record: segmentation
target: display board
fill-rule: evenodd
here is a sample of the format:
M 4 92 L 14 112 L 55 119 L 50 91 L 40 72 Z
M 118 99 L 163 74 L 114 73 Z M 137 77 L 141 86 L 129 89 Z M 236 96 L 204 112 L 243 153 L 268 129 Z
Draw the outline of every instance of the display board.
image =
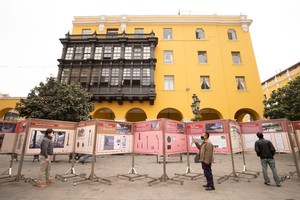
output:
M 132 127 L 132 123 L 123 122 L 109 121 L 101 121 L 99 120 L 97 124 L 97 143 L 96 154 L 113 154 L 128 153 L 132 153 L 133 151 L 133 140 Z
M 96 120 L 91 120 L 89 121 L 79 122 L 77 125 L 76 131 L 75 148 L 75 153 L 86 154 L 92 154 L 93 152 L 94 141 L 95 135 L 96 124 Z
M 243 141 L 245 151 L 254 151 L 254 147 L 255 141 L 259 140 L 258 139 L 256 135 L 257 132 L 261 132 L 264 134 L 264 138 L 270 140 L 273 144 L 277 152 L 290 152 L 291 150 L 291 146 L 289 140 L 288 134 L 290 134 L 292 139 L 292 143 L 295 148 L 296 148 L 296 144 L 294 131 L 293 131 L 291 122 L 285 119 L 277 119 L 273 120 L 264 120 L 252 122 L 246 122 L 240 123 L 241 130 Z
M 292 121 L 295 133 L 296 140 L 298 144 L 299 147 L 300 145 L 300 121 L 294 121 L 293 123 Z
M 133 151 L 136 153 L 150 154 L 154 154 L 158 155 L 163 154 L 163 132 L 164 130 L 165 140 L 166 154 L 174 154 L 187 152 L 186 138 L 185 127 L 185 123 L 173 120 L 163 119 L 158 119 L 160 120 L 155 120 L 142 122 L 138 122 L 134 123 L 134 146 Z
M 214 146 L 214 153 L 223 153 L 227 154 L 230 153 L 230 142 L 229 137 L 231 137 L 232 147 L 233 152 L 241 152 L 242 150 L 241 141 L 240 128 L 238 123 L 232 120 L 207 120 L 209 121 L 191 122 L 187 123 L 187 131 L 189 148 L 189 152 L 196 153 L 199 151 L 194 143 L 194 139 L 198 139 L 201 144 L 200 136 L 205 132 L 210 133 L 210 140 Z
M 46 129 L 50 128 L 54 130 L 53 142 L 54 148 L 54 154 L 66 154 L 74 152 L 75 129 L 77 123 L 73 122 L 59 121 L 50 120 L 34 119 L 25 120 L 20 123 L 20 127 L 19 131 L 17 145 L 16 143 L 15 153 L 20 154 L 22 153 L 22 148 L 25 144 L 25 155 L 33 155 L 40 154 L 40 149 L 42 140 L 43 140 Z M 25 141 L 26 136 L 27 134 L 27 141 Z
M 14 147 L 16 142 L 17 136 L 17 128 L 18 124 L 17 122 L 7 121 L 2 121 L 1 119 L 0 124 L 0 153 L 13 153 L 14 151 Z

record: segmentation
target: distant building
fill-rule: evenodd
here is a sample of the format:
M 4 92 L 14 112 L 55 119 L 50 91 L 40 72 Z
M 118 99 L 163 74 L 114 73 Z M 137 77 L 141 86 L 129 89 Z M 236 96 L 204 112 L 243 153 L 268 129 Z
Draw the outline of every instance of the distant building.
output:
M 278 89 L 278 88 L 282 88 L 284 86 L 290 81 L 299 76 L 300 76 L 300 61 L 292 66 L 278 73 L 267 80 L 261 83 L 262 89 L 263 89 L 264 99 L 269 99 L 272 92 Z

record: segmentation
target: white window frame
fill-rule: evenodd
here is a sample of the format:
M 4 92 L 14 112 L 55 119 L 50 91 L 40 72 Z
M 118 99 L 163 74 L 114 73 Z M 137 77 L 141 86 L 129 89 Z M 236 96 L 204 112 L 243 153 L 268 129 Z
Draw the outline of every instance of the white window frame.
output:
M 236 51 L 232 51 L 234 52 L 231 52 L 232 58 L 232 63 L 235 64 L 241 64 L 242 62 L 241 61 L 241 57 L 240 52 Z
M 173 58 L 173 50 L 164 50 L 164 64 L 173 64 L 174 63 Z
M 174 76 L 172 75 L 165 75 L 164 78 L 164 90 L 166 90 L 170 91 L 175 90 L 174 80 Z
M 201 28 L 197 28 L 196 31 L 196 39 L 199 40 L 204 40 L 205 38 L 205 34 L 203 29 Z
M 228 40 L 237 40 L 237 35 L 235 30 L 233 29 L 228 29 L 227 33 L 228 37 Z
M 235 77 L 236 79 L 236 86 L 238 91 L 245 91 L 246 90 L 246 86 L 245 77 L 243 76 L 237 76 Z
M 201 90 L 209 90 L 211 89 L 210 78 L 209 76 L 200 76 L 200 86 Z
M 163 36 L 164 40 L 172 40 L 173 39 L 172 32 L 172 28 L 164 28 L 163 31 Z
M 207 52 L 205 51 L 198 51 L 198 63 L 201 64 L 207 64 L 208 63 L 207 60 Z

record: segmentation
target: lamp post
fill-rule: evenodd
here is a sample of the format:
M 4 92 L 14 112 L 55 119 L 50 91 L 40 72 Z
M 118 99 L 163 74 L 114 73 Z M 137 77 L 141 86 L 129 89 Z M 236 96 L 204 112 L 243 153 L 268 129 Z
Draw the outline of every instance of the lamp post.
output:
M 197 95 L 195 94 L 193 94 L 192 99 L 193 99 L 193 103 L 191 105 L 192 111 L 194 115 L 194 118 L 190 120 L 195 121 L 200 121 L 202 118 L 202 116 L 200 112 L 200 102 L 201 102 Z

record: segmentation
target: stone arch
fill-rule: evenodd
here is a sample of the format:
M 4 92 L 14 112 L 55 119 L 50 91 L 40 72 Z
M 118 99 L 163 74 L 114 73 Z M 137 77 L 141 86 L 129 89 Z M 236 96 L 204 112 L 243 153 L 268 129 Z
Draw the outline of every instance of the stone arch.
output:
M 176 109 L 172 108 L 167 108 L 162 110 L 158 113 L 157 118 L 157 119 L 161 118 L 165 118 L 174 120 L 181 121 L 183 118 L 183 116 L 181 112 Z
M 141 121 L 145 121 L 147 119 L 147 115 L 146 115 L 145 111 L 139 108 L 134 108 L 130 109 L 126 114 L 125 117 L 126 121 L 131 122 Z
M 202 114 L 202 119 L 200 120 L 208 120 L 223 119 L 223 117 L 221 113 L 217 110 L 212 108 L 204 108 L 200 110 L 201 116 Z
M 102 119 L 113 120 L 115 119 L 115 115 L 113 111 L 111 109 L 107 108 L 102 108 L 98 109 L 98 110 L 94 112 L 93 117 L 98 119 Z
M 235 118 L 238 122 L 253 121 L 260 120 L 261 118 L 259 114 L 255 111 L 251 109 L 247 108 L 242 108 L 244 109 L 240 109 L 235 113 L 234 120 Z

